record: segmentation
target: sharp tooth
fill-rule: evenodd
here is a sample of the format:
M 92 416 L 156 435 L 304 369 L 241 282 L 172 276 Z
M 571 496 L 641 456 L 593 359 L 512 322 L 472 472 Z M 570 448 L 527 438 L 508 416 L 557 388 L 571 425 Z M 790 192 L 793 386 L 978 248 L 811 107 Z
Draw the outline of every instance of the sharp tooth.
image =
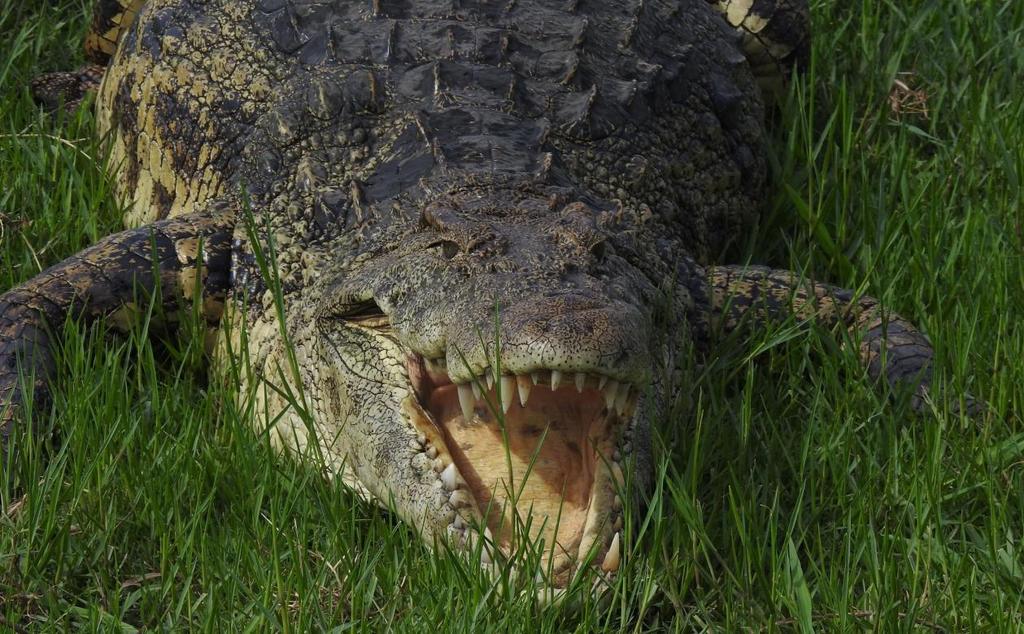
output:
M 550 385 L 552 391 L 556 391 L 561 383 L 562 377 L 562 372 L 557 370 L 551 370 Z
M 553 573 L 563 572 L 571 566 L 573 562 L 572 558 L 568 554 L 561 552 L 554 556 L 551 562 L 551 569 Z
M 534 372 L 530 374 L 530 376 L 534 385 L 535 385 L 539 383 L 541 378 L 539 372 Z
M 622 511 L 622 501 L 620 495 L 615 495 L 613 499 L 612 506 L 613 511 Z
M 581 372 L 577 372 L 575 375 L 575 384 L 577 391 L 581 393 L 583 391 L 586 381 L 587 377 L 585 373 Z
M 480 400 L 482 394 L 480 386 L 480 380 L 474 379 L 470 381 L 470 383 L 473 395 L 476 400 Z
M 630 386 L 627 384 L 621 384 L 615 403 L 616 413 L 621 416 L 625 413 L 627 404 L 630 396 Z
M 468 384 L 460 384 L 457 391 L 464 422 L 468 423 L 472 421 L 474 408 L 475 404 L 475 400 L 472 387 Z
M 513 376 L 506 375 L 502 375 L 500 384 L 503 413 L 507 414 L 512 403 L 516 382 Z
M 536 591 L 536 602 L 539 607 L 543 608 L 549 606 L 561 605 L 568 591 L 566 588 L 558 588 L 546 586 Z
M 473 503 L 472 495 L 464 489 L 457 489 L 449 496 L 449 504 L 457 510 L 463 508 L 470 507 Z
M 437 447 L 434 446 L 430 446 L 427 450 L 427 456 L 432 459 L 437 457 L 438 455 L 438 451 Z
M 617 398 L 619 386 L 618 381 L 610 380 L 608 383 L 604 391 L 604 396 L 605 404 L 608 410 L 612 410 Z
M 450 544 L 457 547 L 461 547 L 465 545 L 467 540 L 467 527 L 459 528 L 454 527 L 454 525 L 450 525 L 447 529 L 447 537 Z
M 598 382 L 598 389 L 600 390 L 604 388 L 608 381 L 608 377 L 605 375 L 601 375 Z
M 618 570 L 620 563 L 620 533 L 616 532 L 601 566 L 602 570 L 606 572 L 614 572 Z
M 454 491 L 458 483 L 457 472 L 454 463 L 450 463 L 441 474 L 440 478 L 445 489 Z
M 495 545 L 490 529 L 485 526 L 482 533 L 476 532 L 471 532 L 467 537 L 467 544 L 470 549 L 475 549 L 479 544 L 480 550 L 481 563 L 488 564 L 493 563 L 493 553 L 492 549 Z
M 471 525 L 470 530 L 467 530 L 464 543 L 467 550 L 473 550 L 479 545 L 483 546 L 481 550 L 485 553 L 487 551 L 486 544 L 486 539 L 489 535 L 489 532 L 486 532 L 486 526 L 484 534 L 474 529 L 476 527 Z
M 613 530 L 618 531 L 622 529 L 624 522 L 623 517 L 620 513 L 616 518 L 613 524 Z
M 521 406 L 525 408 L 526 406 L 533 383 L 529 377 L 525 376 L 517 376 L 516 381 L 518 388 L 519 399 Z
M 610 474 L 613 482 L 613 486 L 617 492 L 624 490 L 625 484 L 624 474 L 623 473 L 622 468 L 618 463 L 612 462 L 610 465 Z M 621 500 L 619 503 L 621 509 Z
M 489 390 L 493 389 L 494 383 L 494 376 L 492 372 L 488 371 L 486 374 L 486 379 L 487 389 Z

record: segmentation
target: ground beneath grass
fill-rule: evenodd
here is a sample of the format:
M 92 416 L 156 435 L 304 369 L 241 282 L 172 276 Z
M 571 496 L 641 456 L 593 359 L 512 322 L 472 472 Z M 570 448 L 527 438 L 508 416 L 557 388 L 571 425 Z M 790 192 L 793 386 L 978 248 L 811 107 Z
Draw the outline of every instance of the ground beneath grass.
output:
M 925 329 L 936 346 L 940 380 L 954 396 L 968 391 L 990 403 L 992 413 L 981 421 L 962 420 L 942 402 L 924 416 L 873 388 L 856 362 L 828 333 L 783 326 L 722 343 L 715 360 L 683 369 L 674 410 L 658 427 L 658 485 L 648 511 L 633 518 L 623 572 L 602 603 L 580 592 L 574 609 L 540 608 L 507 581 L 494 583 L 459 558 L 429 553 L 407 527 L 306 467 L 276 457 L 250 430 L 225 389 L 208 386 L 198 342 L 151 341 L 141 328 L 129 337 L 110 338 L 99 328 L 69 330 L 55 411 L 35 413 L 37 424 L 59 426 L 64 444 L 46 450 L 23 445 L 12 470 L 0 476 L 0 629 L 133 631 L 137 629 L 400 631 L 461 631 L 924 630 L 1019 630 L 1024 619 L 1024 325 L 1024 92 L 1024 2 L 813 2 L 816 37 L 812 67 L 796 83 L 774 123 L 775 197 L 743 252 L 750 261 L 788 267 L 878 296 Z M 38 72 L 76 67 L 88 9 L 83 2 L 28 3 L 0 0 L 0 289 L 6 289 L 118 228 L 119 208 L 102 173 L 102 152 L 92 137 L 92 115 L 45 116 L 33 106 L 25 85 Z

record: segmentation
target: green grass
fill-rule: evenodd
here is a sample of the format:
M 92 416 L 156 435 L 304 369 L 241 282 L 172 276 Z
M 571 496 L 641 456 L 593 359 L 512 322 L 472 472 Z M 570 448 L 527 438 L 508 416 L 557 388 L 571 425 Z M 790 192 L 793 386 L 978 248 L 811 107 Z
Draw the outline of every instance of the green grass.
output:
M 1024 202 L 1021 187 L 1024 176 L 1024 2 L 815 1 L 816 51 L 811 70 L 796 83 L 777 122 L 774 147 L 777 194 L 749 248 L 750 260 L 793 268 L 876 295 L 925 329 L 937 348 L 940 378 L 952 395 L 966 389 L 989 402 L 993 414 L 978 422 L 960 419 L 941 404 L 922 417 L 872 387 L 851 353 L 840 353 L 827 334 L 778 327 L 725 343 L 715 361 L 685 370 L 673 414 L 659 425 L 658 488 L 649 512 L 636 523 L 623 574 L 603 604 L 586 597 L 576 611 L 540 609 L 527 599 L 505 595 L 461 559 L 429 552 L 405 525 L 303 466 L 277 457 L 251 433 L 228 389 L 206 384 L 197 342 L 152 344 L 141 330 L 127 337 L 108 337 L 98 328 L 69 330 L 53 417 L 65 441 L 48 452 L 23 446 L 14 471 L 0 477 L 0 629 L 129 631 L 138 629 L 438 631 L 757 630 L 804 631 L 1019 630 L 1024 619 L 1024 362 Z M 75 66 L 86 18 L 82 2 L 24 3 L 0 0 L 0 288 L 8 288 L 118 228 L 119 208 L 102 173 L 102 152 L 91 136 L 92 115 L 45 117 L 32 105 L 25 86 L 33 74 Z M 888 96 L 896 77 L 927 96 L 928 115 L 893 115 Z

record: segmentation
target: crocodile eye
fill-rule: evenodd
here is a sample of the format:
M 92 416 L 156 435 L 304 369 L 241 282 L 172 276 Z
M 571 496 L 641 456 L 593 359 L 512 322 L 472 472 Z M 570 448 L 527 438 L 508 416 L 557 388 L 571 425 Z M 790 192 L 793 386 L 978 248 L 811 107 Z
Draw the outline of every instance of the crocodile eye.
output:
M 442 257 L 449 260 L 455 257 L 460 252 L 461 248 L 458 243 L 451 240 L 438 240 L 428 245 L 428 248 L 438 250 Z
M 371 299 L 344 305 L 333 311 L 333 316 L 354 325 L 363 327 L 380 329 L 390 326 L 390 319 L 375 301 Z

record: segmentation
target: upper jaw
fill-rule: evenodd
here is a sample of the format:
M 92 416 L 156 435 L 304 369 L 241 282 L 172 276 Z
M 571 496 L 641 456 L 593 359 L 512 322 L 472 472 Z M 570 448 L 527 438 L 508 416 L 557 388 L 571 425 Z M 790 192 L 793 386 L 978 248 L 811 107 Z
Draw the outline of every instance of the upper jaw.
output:
M 618 380 L 599 372 L 568 372 L 539 366 L 524 374 L 499 373 L 491 369 L 466 382 L 453 383 L 444 361 L 407 353 L 406 367 L 413 393 L 403 405 L 409 420 L 417 430 L 418 449 L 428 457 L 452 518 L 444 532 L 450 543 L 464 547 L 480 546 L 483 563 L 515 557 L 515 550 L 544 538 L 544 551 L 540 558 L 542 572 L 550 584 L 563 587 L 587 560 L 609 576 L 619 569 L 623 545 L 623 500 L 626 493 L 624 470 L 633 449 L 633 436 L 638 424 L 637 407 L 642 393 L 639 385 Z M 579 423 L 589 425 L 581 431 L 570 427 L 555 434 L 550 423 L 533 451 L 515 453 L 517 434 L 535 418 L 550 411 L 583 410 Z M 486 448 L 488 433 L 501 439 L 504 455 L 498 462 Z M 580 461 L 577 469 L 558 465 L 564 459 L 556 447 L 562 447 L 567 459 Z M 585 480 L 574 497 L 566 492 L 575 485 L 569 471 Z M 544 488 L 562 489 L 555 509 Z M 578 454 L 564 448 L 580 447 Z M 548 484 L 532 484 L 541 479 Z

